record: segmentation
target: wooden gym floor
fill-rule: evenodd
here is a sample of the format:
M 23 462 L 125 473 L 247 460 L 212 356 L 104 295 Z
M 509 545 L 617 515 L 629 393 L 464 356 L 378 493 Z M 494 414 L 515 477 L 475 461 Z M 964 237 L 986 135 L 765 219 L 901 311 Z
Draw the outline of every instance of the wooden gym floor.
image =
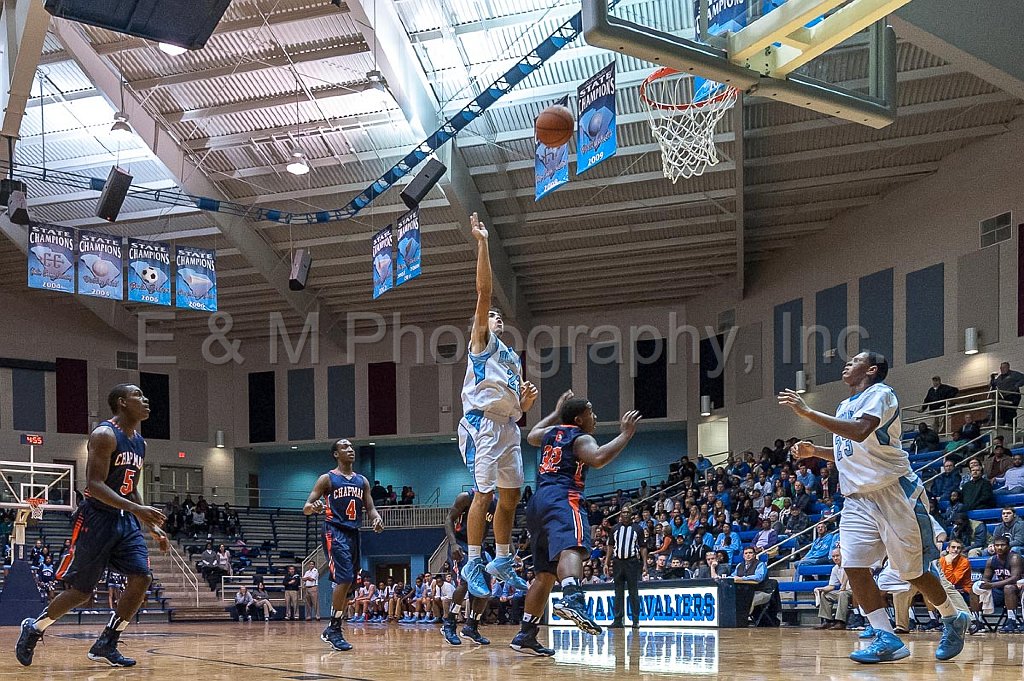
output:
M 574 629 L 542 629 L 542 641 L 558 650 L 555 659 L 528 657 L 506 647 L 517 629 L 510 626 L 486 626 L 493 645 L 481 648 L 465 641 L 459 648 L 446 645 L 435 626 L 346 625 L 346 635 L 356 648 L 348 653 L 333 652 L 318 637 L 324 623 L 219 623 L 132 625 L 122 639 L 122 652 L 140 661 L 133 669 L 113 669 L 87 660 L 86 653 L 99 627 L 54 625 L 36 649 L 35 663 L 29 668 L 20 667 L 12 654 L 18 631 L 17 627 L 0 628 L 0 679 L 148 679 L 217 681 L 223 679 L 316 681 L 337 679 L 406 681 L 542 679 L 657 679 L 670 677 L 767 680 L 784 679 L 874 680 L 999 681 L 1022 678 L 1023 636 L 987 634 L 970 638 L 963 654 L 953 663 L 937 663 L 933 657 L 938 634 L 912 634 L 905 637 L 913 653 L 909 659 L 885 665 L 861 666 L 845 658 L 857 643 L 854 632 L 819 632 L 807 628 L 755 629 L 710 631 L 618 630 L 590 638 Z

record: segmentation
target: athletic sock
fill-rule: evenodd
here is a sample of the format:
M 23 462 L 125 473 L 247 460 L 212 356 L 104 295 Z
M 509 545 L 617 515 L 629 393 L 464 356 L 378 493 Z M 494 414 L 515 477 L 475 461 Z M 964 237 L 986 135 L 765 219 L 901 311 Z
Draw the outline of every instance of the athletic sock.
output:
M 471 561 L 480 558 L 482 553 L 482 549 L 480 545 L 468 545 L 468 559 Z
M 574 586 L 578 585 L 579 581 L 575 576 L 570 576 L 561 580 L 561 585 L 563 590 L 569 586 Z
M 957 613 L 956 609 L 951 600 L 947 597 L 943 603 L 937 605 L 936 608 L 942 617 L 951 617 L 956 615 Z
M 1009 619 L 1015 622 L 1018 620 L 1018 615 L 1016 610 L 1014 609 L 1007 609 L 1007 615 Z
M 866 616 L 873 629 L 893 633 L 893 628 L 885 609 L 879 609 L 866 614 Z
M 44 632 L 46 628 L 53 624 L 57 620 L 48 618 L 48 612 L 44 610 L 35 620 L 33 626 L 40 633 Z
M 344 611 L 334 611 L 330 621 L 330 627 L 336 629 L 340 630 L 342 626 L 342 622 L 344 614 Z
M 539 623 L 541 616 L 524 612 L 524 613 L 521 625 L 521 632 L 528 633 L 535 633 L 539 628 Z
M 496 553 L 496 557 L 499 558 L 504 557 L 510 555 L 510 544 L 495 544 Z

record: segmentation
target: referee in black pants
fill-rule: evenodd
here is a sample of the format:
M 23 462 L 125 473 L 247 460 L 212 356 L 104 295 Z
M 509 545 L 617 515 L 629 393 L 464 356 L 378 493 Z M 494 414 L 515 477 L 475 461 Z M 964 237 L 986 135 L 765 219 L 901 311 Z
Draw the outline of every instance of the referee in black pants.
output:
M 633 614 L 632 628 L 639 628 L 640 603 L 638 585 L 642 569 L 638 543 L 642 535 L 642 529 L 633 522 L 632 510 L 625 505 L 620 512 L 619 523 L 612 533 L 606 555 L 606 561 L 610 561 L 615 589 L 615 610 L 612 628 L 622 628 L 624 621 L 624 590 L 628 585 L 630 604 Z

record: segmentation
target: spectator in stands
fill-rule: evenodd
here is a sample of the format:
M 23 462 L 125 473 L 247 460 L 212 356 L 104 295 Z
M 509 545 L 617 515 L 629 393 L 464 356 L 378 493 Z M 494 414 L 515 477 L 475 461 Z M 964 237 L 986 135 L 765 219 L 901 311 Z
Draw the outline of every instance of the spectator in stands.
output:
M 190 493 L 187 493 L 185 499 L 182 503 L 182 509 L 186 514 L 190 514 L 196 505 L 192 498 Z
M 835 547 L 830 555 L 833 564 L 827 586 L 814 588 L 815 598 L 819 603 L 819 617 L 822 621 L 816 629 L 845 629 L 852 598 L 852 593 L 845 571 L 841 565 L 841 551 Z
M 775 439 L 772 454 L 772 465 L 779 466 L 785 463 L 789 457 L 789 450 L 785 443 L 785 441 L 781 439 Z
M 792 504 L 793 508 L 798 509 L 805 515 L 811 512 L 816 501 L 814 497 L 810 492 L 810 488 L 806 487 L 798 478 L 794 483 L 794 494 L 792 500 Z
M 1005 447 L 999 446 L 993 446 L 991 456 L 988 457 L 983 465 L 986 477 L 996 486 L 996 479 L 1004 477 L 1007 471 L 1014 465 L 1011 454 Z
M 641 480 L 640 485 L 638 489 L 636 497 L 637 501 L 641 503 L 645 502 L 650 495 L 650 489 L 647 484 L 646 480 Z
M 386 490 L 385 505 L 397 505 L 398 498 L 391 484 L 388 484 Z
M 532 489 L 530 485 L 526 485 L 521 496 L 520 503 L 525 507 L 534 494 Z
M 820 522 L 815 528 L 813 542 L 798 565 L 825 565 L 831 562 L 831 553 L 839 544 L 839 532 L 830 532 L 829 522 Z
M 742 502 L 737 510 L 735 520 L 743 531 L 757 530 L 760 525 L 759 512 L 754 508 L 752 499 L 747 499 Z
M 960 542 L 969 557 L 981 555 L 988 543 L 988 535 L 986 526 L 980 522 L 972 522 L 964 511 L 954 516 L 952 525 L 951 538 Z
M 760 552 L 776 544 L 778 540 L 778 536 L 776 532 L 771 526 L 770 520 L 762 520 L 759 530 L 753 540 L 753 546 Z
M 712 463 L 700 453 L 698 452 L 695 469 L 697 474 L 702 477 L 705 476 L 708 470 L 712 469 Z
M 925 422 L 920 422 L 918 426 L 917 434 L 914 439 L 914 445 L 917 453 L 939 451 L 941 447 L 939 435 L 937 431 L 928 426 Z
M 203 495 L 200 495 L 196 503 L 196 508 L 204 513 L 208 513 L 209 509 L 209 504 L 205 499 Z
M 289 565 L 283 580 L 283 584 L 286 606 L 285 619 L 294 621 L 299 618 L 299 596 L 301 580 L 294 565 Z
M 1024 454 L 1019 453 L 1012 456 L 1012 466 L 1006 469 L 1003 475 L 993 479 L 994 493 L 1009 494 L 1015 494 L 1024 493 Z M 998 451 L 1004 451 L 1002 447 Z
M 933 427 L 935 431 L 940 432 L 944 429 L 944 417 L 940 415 L 945 407 L 944 401 L 955 397 L 959 393 L 958 388 L 942 383 L 940 375 L 932 377 L 932 385 L 929 389 L 924 400 L 925 410 L 935 412 Z M 935 451 L 932 449 L 921 449 L 919 446 L 918 451 Z
M 382 486 L 379 480 L 375 480 L 372 488 L 371 489 L 371 498 L 373 501 L 375 506 L 382 506 L 388 494 L 387 490 Z
M 714 562 L 709 564 L 711 571 L 711 577 L 714 579 L 723 579 L 730 576 L 732 569 L 731 560 L 725 551 L 720 550 L 715 552 L 715 558 Z
M 817 492 L 819 488 L 819 483 L 818 478 L 812 470 L 810 470 L 805 462 L 801 462 L 796 477 L 796 481 L 801 483 L 804 490 L 808 493 L 812 494 Z M 798 492 L 794 484 L 794 496 Z
M 833 461 L 827 461 L 822 473 L 822 478 L 821 482 L 822 486 L 823 499 L 829 501 L 833 500 L 839 494 L 839 478 L 838 471 Z
M 717 551 L 721 551 L 725 553 L 727 557 L 727 562 L 731 563 L 733 556 L 741 548 L 741 542 L 738 535 L 733 533 L 731 526 L 727 521 L 720 526 L 720 534 L 715 538 L 714 549 Z
M 206 515 L 197 504 L 191 514 L 191 524 L 190 535 L 192 538 L 196 538 L 201 534 L 206 535 L 208 532 L 208 528 L 206 520 Z
M 319 598 L 318 594 L 319 578 L 319 572 L 314 563 L 310 562 L 302 575 L 302 582 L 306 612 L 305 620 L 310 621 L 315 617 L 316 621 L 320 621 Z
M 788 521 L 785 526 L 787 535 L 794 536 L 810 527 L 811 523 L 809 517 L 797 507 L 793 507 Z M 811 543 L 812 539 L 811 533 L 806 533 L 797 537 L 797 543 L 801 546 Z
M 412 505 L 415 499 L 415 493 L 411 486 L 403 486 L 401 498 L 400 503 L 402 505 Z
M 1016 407 L 1020 404 L 1021 398 L 1020 388 L 1024 385 L 1024 373 L 1012 370 L 1008 362 L 1000 363 L 999 374 L 991 374 L 990 381 L 990 388 L 996 391 L 1000 405 L 998 411 L 998 421 L 994 418 L 997 414 L 993 414 L 993 420 L 998 426 L 1011 425 L 1016 413 Z
M 964 421 L 958 432 L 957 439 L 961 441 L 970 441 L 978 438 L 981 434 L 979 424 L 975 422 L 972 414 L 968 412 L 964 416 Z M 977 445 L 972 447 L 972 451 L 977 450 Z
M 265 620 L 269 621 L 277 612 L 270 601 L 270 597 L 263 580 L 261 579 L 256 582 L 255 588 L 252 593 L 253 607 L 256 610 L 262 610 Z
M 711 563 L 717 564 L 717 556 L 715 551 L 706 549 L 701 560 L 695 562 L 691 562 L 691 566 L 695 565 L 698 567 L 691 567 L 691 576 L 695 579 L 712 579 L 712 574 Z M 674 571 L 676 562 L 680 568 L 684 561 L 670 556 L 670 561 L 669 574 L 679 574 Z M 666 576 L 667 579 L 675 577 Z
M 219 587 L 221 577 L 226 573 L 219 567 L 218 556 L 211 542 L 207 542 L 205 550 L 202 553 L 197 563 L 197 567 L 202 575 L 207 581 L 211 590 L 216 591 Z
M 239 587 L 234 600 L 234 606 L 240 623 L 247 621 L 252 621 L 252 616 L 253 596 L 248 591 L 245 585 Z
M 964 513 L 980 509 L 992 508 L 996 505 L 991 483 L 984 477 L 982 464 L 976 459 L 972 459 L 969 463 L 970 480 L 962 484 L 961 491 Z
M 106 572 L 106 584 L 108 596 L 108 606 L 111 610 L 115 609 L 117 604 L 126 585 L 127 581 L 124 576 L 117 572 L 108 568 Z
M 956 469 L 954 458 L 947 456 L 944 460 L 942 465 L 943 471 L 931 482 L 930 493 L 929 495 L 942 501 L 948 501 L 952 491 L 959 490 L 962 478 L 960 473 Z
M 755 557 L 756 552 L 753 546 L 746 546 L 743 551 L 743 560 L 737 565 L 733 574 L 734 580 L 738 583 L 754 584 L 755 592 L 747 615 L 752 615 L 755 609 L 768 605 L 776 588 L 776 583 L 768 579 L 767 563 Z
M 1001 523 L 996 525 L 991 534 L 994 537 L 1006 537 L 1008 541 L 1011 550 L 1019 554 L 1024 554 L 1024 520 L 1017 516 L 1016 512 L 1012 506 L 1004 506 L 1001 511 Z
M 959 514 L 964 513 L 962 499 L 960 490 L 956 489 L 950 493 L 948 505 L 942 516 L 943 526 L 948 529 L 952 527 L 954 518 Z
M 225 522 L 225 531 L 228 537 L 232 539 L 236 538 L 240 533 L 240 519 L 237 510 L 232 509 L 227 515 Z
M 229 576 L 233 574 L 231 553 L 224 544 L 220 544 L 217 553 L 217 566 L 224 574 Z
M 974 584 L 972 590 L 971 609 L 976 621 L 980 621 L 982 611 L 991 599 L 992 608 L 997 611 L 1005 606 L 1007 617 L 1006 623 L 999 629 L 1000 633 L 1018 633 L 1022 630 L 1019 623 L 1017 609 L 1019 605 L 1019 588 L 1017 584 L 1024 575 L 1024 559 L 1015 553 L 1010 552 L 1009 544 L 1005 537 L 999 537 L 994 541 L 995 553 L 986 563 L 982 579 Z
M 36 572 L 36 577 L 39 588 L 40 594 L 48 601 L 52 599 L 55 593 L 55 575 L 56 569 L 53 563 L 52 556 L 47 555 Z
M 943 552 L 938 564 L 944 575 L 953 587 L 959 591 L 966 601 L 970 601 L 970 593 L 972 585 L 970 560 L 966 557 L 963 544 L 953 538 L 949 543 L 947 550 Z

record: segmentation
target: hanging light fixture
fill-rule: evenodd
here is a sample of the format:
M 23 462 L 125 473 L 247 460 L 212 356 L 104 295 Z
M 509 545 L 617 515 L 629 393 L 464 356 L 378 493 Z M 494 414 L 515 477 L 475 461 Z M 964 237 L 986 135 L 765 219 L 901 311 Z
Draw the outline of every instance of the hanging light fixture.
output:
M 159 42 L 158 47 L 161 51 L 170 56 L 179 56 L 188 51 L 186 48 L 168 43 Z
M 712 411 L 712 401 L 710 395 L 700 395 L 700 415 L 703 417 L 707 417 L 711 415 Z
M 129 116 L 124 112 L 125 108 L 124 103 L 124 81 L 123 77 L 119 79 L 120 93 L 120 109 L 114 115 L 114 122 L 110 129 L 110 134 L 119 140 L 127 139 L 131 137 L 133 132 L 128 122 Z
M 978 354 L 979 350 L 978 341 L 978 331 L 976 327 L 967 327 L 965 330 L 965 348 L 964 353 L 967 355 L 971 355 Z
M 289 173 L 299 176 L 307 174 L 310 170 L 310 168 L 304 154 L 301 150 L 296 149 L 291 154 L 291 161 L 287 164 L 286 169 Z
M 225 448 L 225 432 L 222 430 L 217 430 L 215 434 L 215 444 L 216 448 Z
M 799 394 L 803 394 L 807 392 L 807 380 L 806 373 L 803 369 L 796 372 L 795 383 L 795 391 Z

